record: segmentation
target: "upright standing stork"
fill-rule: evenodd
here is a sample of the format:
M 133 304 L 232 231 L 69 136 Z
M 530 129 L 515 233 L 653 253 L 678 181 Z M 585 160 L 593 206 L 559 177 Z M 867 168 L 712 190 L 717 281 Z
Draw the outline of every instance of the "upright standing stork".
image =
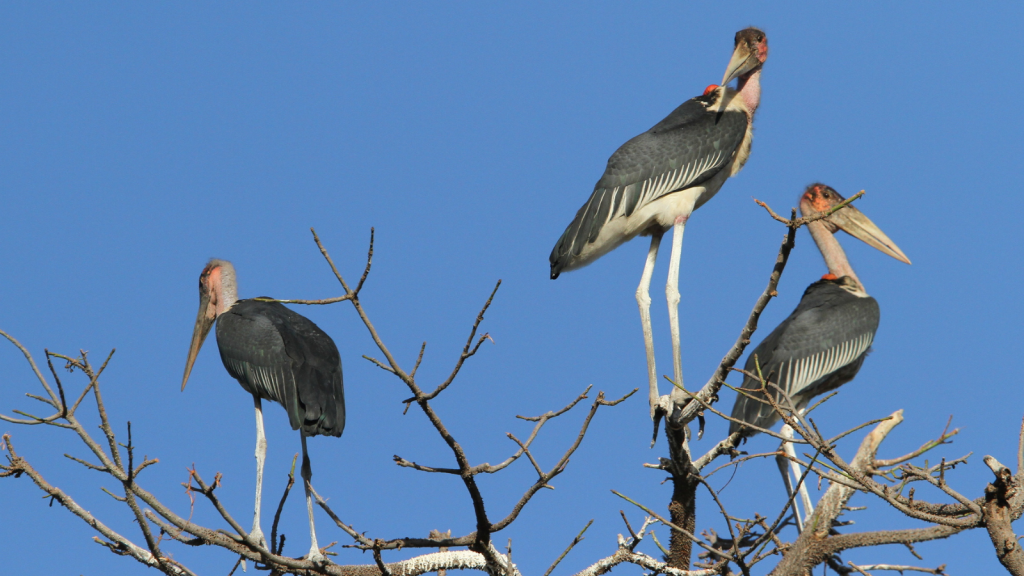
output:
M 691 213 L 713 197 L 727 179 L 740 171 L 748 159 L 752 138 L 752 122 L 760 100 L 760 73 L 768 53 L 767 38 L 762 30 L 748 28 L 736 33 L 734 51 L 720 86 L 709 86 L 703 95 L 686 101 L 655 126 L 625 143 L 611 157 L 589 200 L 582 206 L 555 245 L 550 255 L 551 279 L 557 278 L 561 272 L 583 267 L 637 235 L 651 236 L 651 243 L 636 296 L 641 315 L 648 366 L 650 408 L 653 419 L 660 404 L 649 308 L 650 304 L 649 286 L 662 235 L 673 228 L 673 241 L 666 291 L 671 329 L 675 383 L 682 386 L 682 375 L 678 320 L 678 277 L 684 227 Z M 738 79 L 738 90 L 727 86 L 732 79 Z
M 306 559 L 321 563 L 327 561 L 318 546 L 315 532 L 310 484 L 311 468 L 306 445 L 307 436 L 323 435 L 341 437 L 345 423 L 345 405 L 340 355 L 333 340 L 308 319 L 278 303 L 253 300 L 238 300 L 235 270 L 230 262 L 213 258 L 203 270 L 199 280 L 200 306 L 192 338 L 182 383 L 183 391 L 198 353 L 213 323 L 217 321 L 216 338 L 222 361 L 229 374 L 254 398 L 257 439 L 255 455 L 257 460 L 256 496 L 253 527 L 249 536 L 253 543 L 266 548 L 266 542 L 260 524 L 262 480 L 266 449 L 261 400 L 266 399 L 282 404 L 288 414 L 292 429 L 301 431 L 303 459 L 301 473 L 304 483 L 312 546 Z
M 808 228 L 830 272 L 808 287 L 796 309 L 757 346 L 746 361 L 745 370 L 754 375 L 759 371 L 769 384 L 766 388 L 774 401 L 782 407 L 802 412 L 814 397 L 836 389 L 854 378 L 865 360 L 879 324 L 880 312 L 877 301 L 867 294 L 833 233 L 840 229 L 898 260 L 910 265 L 910 260 L 872 221 L 850 204 L 827 218 L 809 223 Z M 746 376 L 741 385 L 746 394 L 739 394 L 732 412 L 732 418 L 762 429 L 768 429 L 781 418 L 761 392 L 762 384 L 757 378 Z M 823 184 L 814 184 L 807 188 L 799 203 L 802 216 L 815 216 L 843 202 L 844 198 L 833 189 Z M 785 463 L 789 461 L 797 480 L 802 474 L 794 460 L 780 458 L 779 464 L 790 495 L 793 488 Z M 735 421 L 730 424 L 730 433 L 740 432 L 747 437 L 758 432 Z M 800 490 L 807 518 L 814 511 L 804 482 Z M 784 450 L 795 460 L 795 451 L 791 442 L 784 442 Z M 793 430 L 787 425 L 783 425 L 782 436 L 792 438 Z M 798 529 L 804 527 L 799 513 L 795 513 Z

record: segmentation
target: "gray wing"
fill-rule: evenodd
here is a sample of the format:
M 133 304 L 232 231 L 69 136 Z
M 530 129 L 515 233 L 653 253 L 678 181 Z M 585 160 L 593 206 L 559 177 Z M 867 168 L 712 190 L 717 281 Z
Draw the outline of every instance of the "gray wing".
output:
M 853 379 L 860 368 L 873 341 L 879 322 L 879 307 L 874 298 L 856 296 L 828 280 L 810 285 L 795 311 L 758 345 L 747 360 L 745 370 L 756 374 L 758 364 L 763 376 L 783 390 L 797 406 L 815 396 L 836 388 Z M 745 377 L 742 386 L 751 397 L 739 394 L 731 416 L 761 428 L 770 428 L 780 418 L 760 392 L 761 384 L 757 379 Z M 781 399 L 778 390 L 770 387 L 769 391 L 777 402 Z M 736 422 L 730 424 L 730 434 L 741 428 Z
M 720 113 L 708 111 L 708 97 L 698 97 L 684 103 L 655 126 L 622 145 L 611 157 L 590 198 L 579 210 L 556 244 L 549 258 L 554 278 L 572 257 L 580 255 L 586 244 L 596 240 L 603 226 L 615 218 L 630 216 L 641 207 L 667 194 L 700 184 L 714 176 L 729 163 L 744 138 L 748 124 L 746 115 L 741 112 Z
M 312 322 L 278 303 L 242 300 L 219 317 L 217 323 L 217 341 L 224 366 L 245 390 L 264 399 L 275 401 L 286 409 L 292 429 L 301 429 L 308 435 L 326 434 L 340 437 L 345 423 L 345 408 L 340 356 L 333 341 Z

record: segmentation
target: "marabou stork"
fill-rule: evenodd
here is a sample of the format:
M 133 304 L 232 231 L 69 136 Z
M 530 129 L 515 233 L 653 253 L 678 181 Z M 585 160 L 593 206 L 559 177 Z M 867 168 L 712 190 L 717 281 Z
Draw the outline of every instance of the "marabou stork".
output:
M 582 206 L 555 245 L 550 255 L 551 279 L 557 278 L 561 272 L 583 267 L 635 236 L 651 236 L 651 243 L 636 296 L 640 311 L 647 357 L 651 414 L 653 419 L 660 404 L 649 309 L 650 303 L 649 287 L 661 238 L 667 230 L 673 229 L 673 241 L 666 291 L 671 329 L 675 383 L 682 386 L 682 375 L 678 320 L 678 275 L 684 228 L 691 213 L 713 197 L 727 179 L 740 171 L 748 159 L 752 138 L 752 123 L 760 98 L 760 74 L 768 53 L 767 39 L 764 32 L 756 28 L 748 28 L 737 32 L 732 56 L 720 86 L 710 85 L 703 95 L 688 100 L 652 128 L 623 144 L 611 157 L 589 200 Z M 726 84 L 738 78 L 738 90 L 731 89 Z
M 768 390 L 774 400 L 782 407 L 802 413 L 812 399 L 852 380 L 860 369 L 868 353 L 878 326 L 880 314 L 877 301 L 867 294 L 834 234 L 840 229 L 900 261 L 910 265 L 910 260 L 872 221 L 852 205 L 848 205 L 827 218 L 809 223 L 808 228 L 830 272 L 808 287 L 796 309 L 757 346 L 746 361 L 745 370 L 754 375 L 758 369 L 770 384 Z M 769 428 L 781 418 L 764 397 L 759 379 L 746 376 L 741 384 L 747 395 L 739 394 L 732 412 L 732 418 L 763 429 Z M 813 184 L 807 188 L 800 201 L 801 216 L 812 216 L 828 210 L 843 202 L 844 198 L 833 189 L 823 184 Z M 748 437 L 758 432 L 735 421 L 730 424 L 730 434 L 738 432 Z M 801 484 L 801 495 L 808 518 L 813 509 L 805 484 Z M 787 459 L 780 457 L 779 464 L 790 495 L 793 487 L 785 465 Z M 795 459 L 795 451 L 791 442 L 784 442 L 785 452 Z M 782 435 L 792 439 L 793 430 L 787 425 L 783 425 Z M 800 468 L 789 459 L 797 480 L 801 474 Z M 803 529 L 799 514 L 795 513 L 798 529 Z
M 307 436 L 323 435 L 341 437 L 345 423 L 345 404 L 340 356 L 334 341 L 310 320 L 278 303 L 248 299 L 238 301 L 235 271 L 230 262 L 213 258 L 203 270 L 199 281 L 200 305 L 181 386 L 183 391 L 198 353 L 213 323 L 217 321 L 216 336 L 221 358 L 226 369 L 253 398 L 255 406 L 257 441 L 255 454 L 257 462 L 256 491 L 254 519 L 250 541 L 265 548 L 266 543 L 260 524 L 262 480 L 266 450 L 261 399 L 268 399 L 281 404 L 288 414 L 292 429 L 300 430 L 303 458 L 301 473 L 304 483 L 312 544 L 307 559 L 321 563 L 327 561 L 318 546 L 315 532 L 310 484 L 311 468 L 306 445 Z

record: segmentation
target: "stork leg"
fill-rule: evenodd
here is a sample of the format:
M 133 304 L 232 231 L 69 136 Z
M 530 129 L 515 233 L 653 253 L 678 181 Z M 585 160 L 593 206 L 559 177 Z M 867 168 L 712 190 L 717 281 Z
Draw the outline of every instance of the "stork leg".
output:
M 663 234 L 662 230 L 658 230 L 652 234 L 651 243 L 638 289 L 636 293 L 641 319 L 645 344 L 649 381 L 649 391 L 650 413 L 653 421 L 660 397 L 658 390 L 654 348 L 650 312 L 650 306 L 651 300 L 649 292 L 649 288 L 661 239 Z
M 263 474 L 267 444 L 264 431 L 261 400 L 259 396 L 254 395 L 257 439 L 255 454 L 257 463 L 256 486 L 254 520 L 250 536 L 254 543 L 266 548 L 266 541 L 263 533 L 261 529 L 260 517 Z
M 670 393 L 674 404 L 680 404 L 687 399 L 678 388 L 683 385 L 679 323 L 678 316 L 678 305 L 680 301 L 678 286 L 681 252 L 685 226 L 689 215 L 676 217 L 673 227 L 673 238 L 666 290 L 672 342 L 674 378 L 675 385 Z
M 804 472 L 796 460 L 796 455 L 794 446 L 791 442 L 783 441 L 783 450 L 790 458 L 779 458 L 779 466 L 785 481 L 788 496 L 793 497 L 793 484 L 799 481 Z M 806 479 L 799 485 L 799 497 L 804 509 L 804 520 L 809 519 L 813 513 L 814 508 L 807 489 Z M 790 440 L 794 438 L 794 431 L 790 426 L 784 424 L 780 431 L 781 435 Z M 794 502 L 794 515 L 797 519 L 798 530 L 803 531 L 803 525 L 797 512 L 796 502 Z M 788 471 L 784 461 L 788 461 Z M 790 470 L 793 474 L 790 480 Z
M 310 462 L 307 451 L 306 434 L 302 433 L 301 437 L 303 456 L 301 475 L 303 479 L 310 527 L 311 543 L 311 547 L 306 559 L 318 563 L 326 563 L 326 558 L 320 550 L 317 541 L 315 530 L 310 480 L 312 475 Z
M 789 468 L 786 457 L 781 456 L 777 456 L 776 461 L 787 491 L 787 498 L 794 498 L 794 488 L 789 472 Z M 800 515 L 797 503 L 794 499 L 792 509 L 798 533 L 803 533 L 803 521 Z M 784 446 L 789 443 L 783 442 Z
M 804 507 L 804 514 L 805 520 L 810 518 L 814 511 L 814 507 L 808 492 L 806 479 L 799 486 L 800 497 Z M 786 443 L 786 452 L 790 457 L 790 465 L 795 483 L 804 475 L 803 470 L 796 461 L 796 456 L 794 444 Z M 793 430 L 788 425 L 784 425 L 782 432 L 787 433 L 789 438 L 793 438 Z

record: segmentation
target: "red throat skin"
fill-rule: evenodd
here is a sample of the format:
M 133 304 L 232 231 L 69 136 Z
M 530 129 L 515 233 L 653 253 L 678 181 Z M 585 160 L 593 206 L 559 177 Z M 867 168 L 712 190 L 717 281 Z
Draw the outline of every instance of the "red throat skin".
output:
M 759 105 L 761 90 L 759 79 L 760 79 L 761 69 L 760 67 L 748 75 L 738 79 L 738 92 L 752 116 Z

